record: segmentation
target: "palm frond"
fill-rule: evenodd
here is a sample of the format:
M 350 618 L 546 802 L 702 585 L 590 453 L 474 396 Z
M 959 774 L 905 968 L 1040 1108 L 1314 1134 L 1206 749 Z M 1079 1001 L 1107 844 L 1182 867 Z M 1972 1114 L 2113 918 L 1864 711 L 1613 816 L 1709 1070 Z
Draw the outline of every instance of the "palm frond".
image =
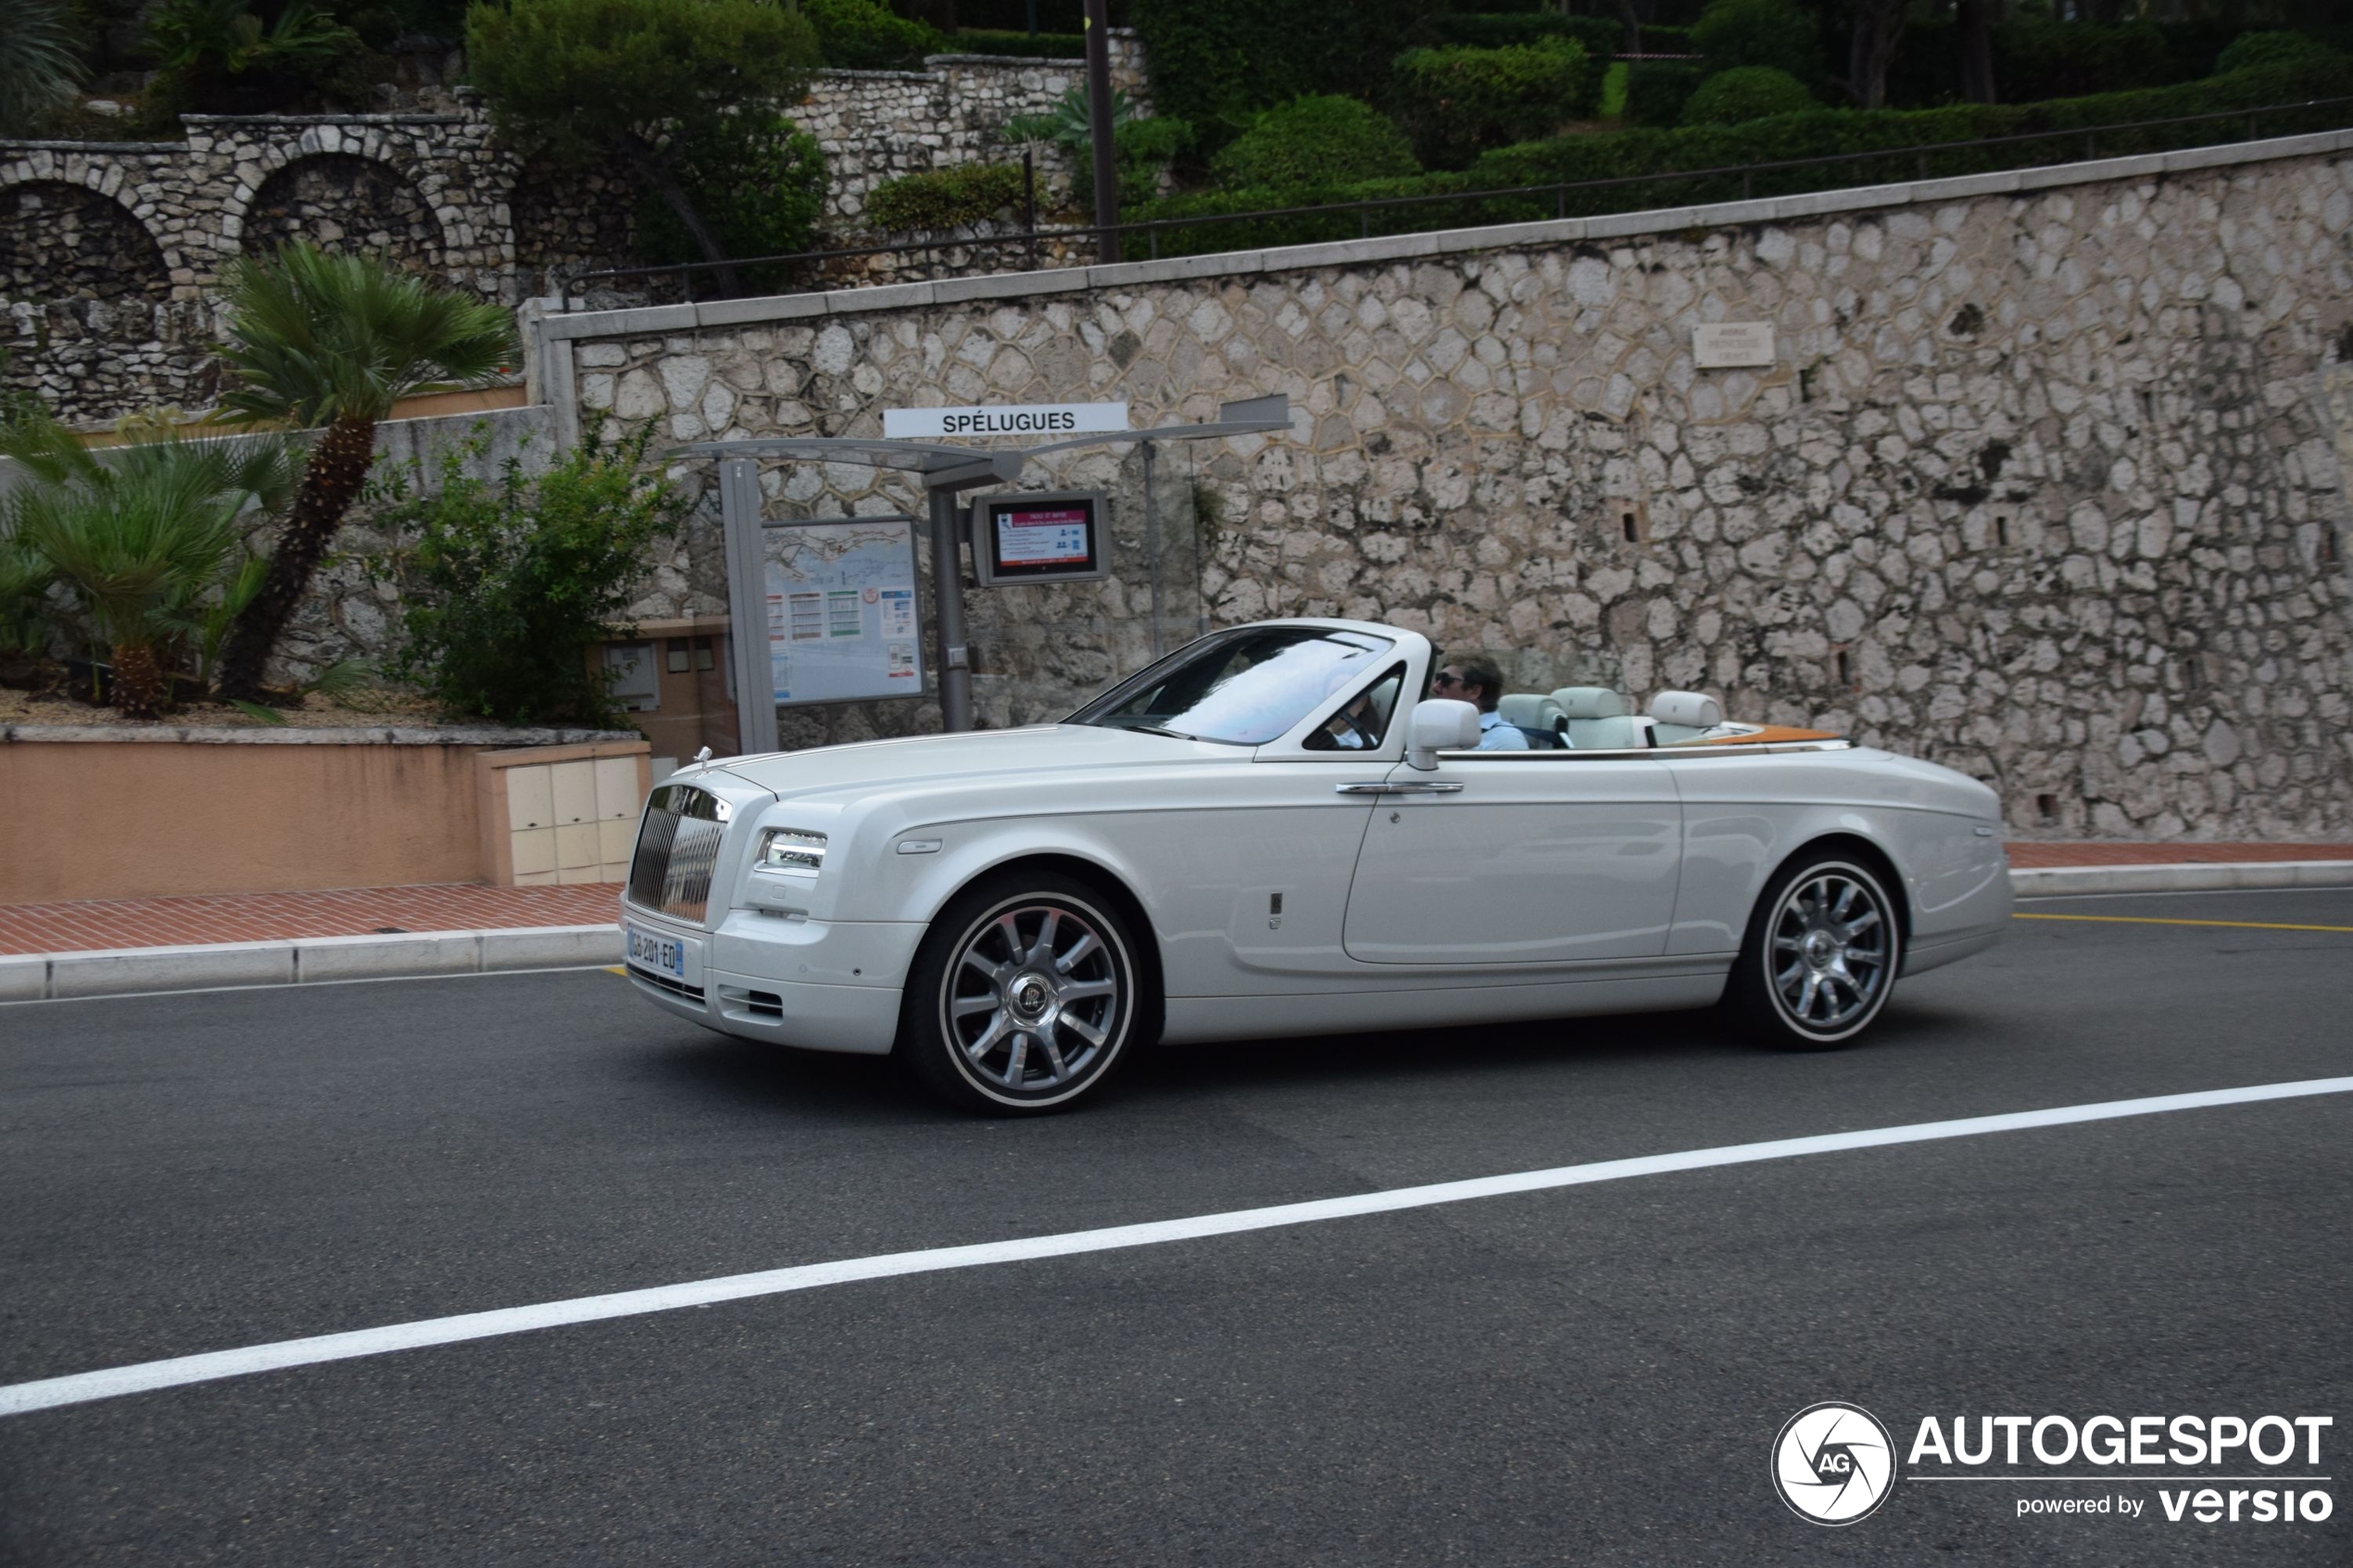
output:
M 42 117 L 69 97 L 86 70 L 75 47 L 72 10 L 68 0 L 9 0 L 0 7 L 0 135 L 20 135 L 34 130 Z

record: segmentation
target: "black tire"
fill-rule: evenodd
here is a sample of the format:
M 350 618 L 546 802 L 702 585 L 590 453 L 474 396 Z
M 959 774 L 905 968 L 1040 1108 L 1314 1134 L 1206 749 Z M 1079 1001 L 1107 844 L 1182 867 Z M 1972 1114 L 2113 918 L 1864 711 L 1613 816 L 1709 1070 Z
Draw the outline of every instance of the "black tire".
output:
M 1903 959 L 1903 935 L 1897 905 L 1882 873 L 1855 856 L 1820 850 L 1795 857 L 1768 882 L 1754 910 L 1724 996 L 1724 1009 L 1759 1042 L 1792 1051 L 1838 1048 L 1856 1039 L 1879 1017 L 1893 991 Z
M 1135 1050 L 1139 1019 L 1148 1015 L 1139 994 L 1142 972 L 1128 924 L 1097 889 L 1069 876 L 1041 870 L 990 877 L 960 894 L 936 917 L 910 971 L 896 1051 L 917 1081 L 948 1102 L 969 1110 L 999 1116 L 1034 1115 L 1070 1109 L 1098 1091 Z

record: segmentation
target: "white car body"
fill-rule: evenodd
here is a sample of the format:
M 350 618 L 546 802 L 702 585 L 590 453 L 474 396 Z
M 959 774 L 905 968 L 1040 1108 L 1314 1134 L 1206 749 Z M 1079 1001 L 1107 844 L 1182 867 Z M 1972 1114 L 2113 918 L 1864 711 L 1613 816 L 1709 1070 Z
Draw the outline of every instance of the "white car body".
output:
M 979 877 L 1018 863 L 1055 864 L 1112 886 L 1138 928 L 1163 1041 L 1188 1042 L 1703 1007 L 1718 999 L 1767 879 L 1808 846 L 1867 846 L 1895 872 L 1906 932 L 1901 973 L 1918 973 L 1990 947 L 2008 924 L 2012 899 L 1994 792 L 1942 766 L 1836 740 L 1577 751 L 1441 751 L 1430 771 L 1412 767 L 1405 746 L 1434 653 L 1427 638 L 1393 626 L 1320 621 L 1280 622 L 1375 633 L 1394 643 L 1408 670 L 1384 744 L 1368 750 L 1310 750 L 1305 740 L 1357 693 L 1343 688 L 1277 741 L 1250 747 L 1076 724 L 900 739 L 714 761 L 671 775 L 717 799 L 725 821 L 704 829 L 711 875 L 704 908 L 661 909 L 663 866 L 641 864 L 621 908 L 639 990 L 661 1006 L 717 1031 L 812 1049 L 884 1054 L 894 1047 L 907 972 L 935 915 Z M 821 870 L 754 870 L 751 848 L 769 827 L 824 834 Z

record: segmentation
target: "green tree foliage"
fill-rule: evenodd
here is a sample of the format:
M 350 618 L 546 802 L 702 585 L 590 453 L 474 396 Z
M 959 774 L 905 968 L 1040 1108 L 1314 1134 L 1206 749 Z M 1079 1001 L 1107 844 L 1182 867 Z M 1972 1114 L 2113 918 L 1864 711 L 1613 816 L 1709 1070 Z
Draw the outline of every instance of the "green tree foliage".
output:
M 2214 63 L 2216 75 L 2269 66 L 2334 62 L 2342 65 L 2346 57 L 2336 50 L 2309 35 L 2297 31 L 2271 31 L 2244 33 L 2222 49 Z
M 1628 63 L 1623 118 L 1635 126 L 1668 129 L 1680 123 L 1683 109 L 1705 75 L 1704 68 L 1692 62 L 1636 60 Z
M 818 61 L 816 32 L 799 12 L 759 0 L 510 0 L 507 6 L 475 5 L 467 15 L 467 45 L 472 77 L 510 144 L 544 149 L 560 161 L 580 164 L 609 158 L 624 164 L 668 206 L 704 258 L 718 263 L 729 258 L 721 235 L 694 204 L 678 170 L 688 153 L 733 111 L 799 100 Z M 723 269 L 720 284 L 732 293 L 738 282 Z
M 705 219 L 730 257 L 790 255 L 812 249 L 824 214 L 827 169 L 817 140 L 769 108 L 749 107 L 704 124 L 679 151 L 676 174 L 692 205 Z M 638 246 L 648 260 L 683 263 L 699 258 L 694 242 L 669 206 L 648 192 L 637 210 Z M 782 282 L 758 268 L 747 270 L 744 282 L 754 288 Z
M 1194 141 L 1192 124 L 1176 116 L 1137 117 L 1124 90 L 1113 89 L 1110 103 L 1118 196 L 1122 210 L 1155 196 L 1159 173 Z M 1051 111 L 1015 117 L 1002 127 L 1003 137 L 1013 142 L 1049 142 L 1063 149 L 1075 171 L 1073 196 L 1079 208 L 1091 214 L 1093 204 L 1091 171 L 1091 109 L 1084 85 L 1068 89 Z
M 401 585 L 408 643 L 390 666 L 393 673 L 423 688 L 453 713 L 512 723 L 616 724 L 621 716 L 600 672 L 592 672 L 589 658 L 597 644 L 632 631 L 622 619 L 652 543 L 676 535 L 692 503 L 644 462 L 654 427 L 649 423 L 611 447 L 591 437 L 535 480 L 511 458 L 494 483 L 471 476 L 487 446 L 482 436 L 443 455 L 434 493 L 417 495 L 399 483 L 387 487 L 383 526 L 394 536 L 394 551 L 375 564 Z
M 874 228 L 887 232 L 934 232 L 966 228 L 1022 211 L 1025 201 L 1024 170 L 1016 164 L 964 164 L 903 177 L 878 184 L 869 195 L 865 215 Z
M 1432 19 L 1438 42 L 1488 47 L 1532 44 L 1552 36 L 1570 38 L 1581 44 L 1595 62 L 1606 62 L 1625 48 L 1625 22 L 1613 17 L 1565 15 L 1555 10 L 1498 13 L 1473 11 L 1441 12 Z
M 2004 101 L 2019 104 L 2164 85 L 2180 79 L 2167 38 L 2157 26 L 2137 22 L 2113 26 L 2060 22 L 2048 18 L 2020 15 L 1993 30 L 1996 78 Z
M 259 701 L 264 665 L 361 486 L 371 463 L 376 426 L 403 396 L 482 385 L 518 362 L 519 345 L 506 309 L 394 270 L 379 257 L 331 256 L 297 241 L 267 259 L 239 258 L 223 274 L 231 322 L 226 342 L 214 350 L 232 376 L 221 408 L 247 421 L 321 428 L 272 557 L 269 579 L 237 620 L 222 655 L 221 692 L 232 698 Z
M 799 10 L 815 28 L 823 64 L 830 67 L 853 69 L 913 69 L 927 56 L 950 51 L 950 42 L 930 24 L 900 17 L 876 0 L 798 0 Z
M 114 669 L 113 698 L 127 717 L 158 716 L 170 703 L 170 670 L 190 634 L 199 631 L 205 600 L 231 590 L 245 558 L 239 516 L 251 504 L 275 508 L 292 493 L 295 459 L 283 438 L 143 441 L 96 455 L 50 422 L 19 426 L 4 444 L 6 453 L 23 464 L 31 481 L 9 500 L 8 549 L 0 555 L 0 597 L 25 592 L 28 563 L 67 584 L 94 642 L 105 647 Z
M 179 112 L 254 113 L 286 108 L 315 96 L 366 51 L 362 39 L 327 8 L 309 0 L 283 0 L 272 15 L 255 9 L 251 0 L 167 0 L 148 17 L 145 48 L 159 70 L 149 95 L 161 107 Z
M 1420 167 L 1403 132 L 1390 120 L 1360 100 L 1334 94 L 1307 95 L 1257 113 L 1244 132 L 1214 155 L 1210 167 L 1217 184 L 1227 189 L 1257 188 L 1277 189 L 1394 177 L 1419 172 Z
M 25 136 L 32 134 L 49 113 L 68 102 L 85 71 L 77 49 L 72 8 L 67 0 L 10 0 L 0 7 L 0 135 Z
M 1780 114 L 1802 112 L 1821 107 L 1800 81 L 1786 71 L 1761 66 L 1743 66 L 1717 72 L 1705 79 L 1685 105 L 1680 121 L 1685 126 L 1734 124 Z
M 1356 0 L 1337 9 L 1326 0 L 1131 0 L 1130 16 L 1152 61 L 1155 103 L 1162 111 L 1188 119 L 1213 149 L 1248 125 L 1252 112 L 1305 94 L 1339 93 L 1371 100 L 1385 92 L 1392 58 L 1405 47 L 1435 41 L 1427 0 Z
M 1483 49 L 1459 45 L 1406 51 L 1395 61 L 1393 93 L 1400 119 L 1425 163 L 1457 168 L 1482 151 L 1554 133 L 1567 121 L 1592 117 L 1598 99 L 1601 73 L 1579 43 L 1555 36 L 1532 44 Z
M 1692 31 L 1692 44 L 1704 55 L 1709 72 L 1745 67 L 1770 68 L 1785 73 L 1810 88 L 1824 81 L 1816 17 L 1792 0 L 1711 0 Z

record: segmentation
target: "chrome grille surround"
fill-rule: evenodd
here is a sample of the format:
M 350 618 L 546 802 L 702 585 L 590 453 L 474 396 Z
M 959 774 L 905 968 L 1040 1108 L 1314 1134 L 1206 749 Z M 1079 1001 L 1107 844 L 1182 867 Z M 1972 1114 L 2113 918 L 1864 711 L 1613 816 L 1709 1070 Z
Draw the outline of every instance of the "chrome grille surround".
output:
M 645 812 L 627 884 L 627 901 L 645 909 L 698 923 L 705 920 L 711 879 L 732 812 L 726 800 L 691 784 L 666 784 L 653 789 Z

